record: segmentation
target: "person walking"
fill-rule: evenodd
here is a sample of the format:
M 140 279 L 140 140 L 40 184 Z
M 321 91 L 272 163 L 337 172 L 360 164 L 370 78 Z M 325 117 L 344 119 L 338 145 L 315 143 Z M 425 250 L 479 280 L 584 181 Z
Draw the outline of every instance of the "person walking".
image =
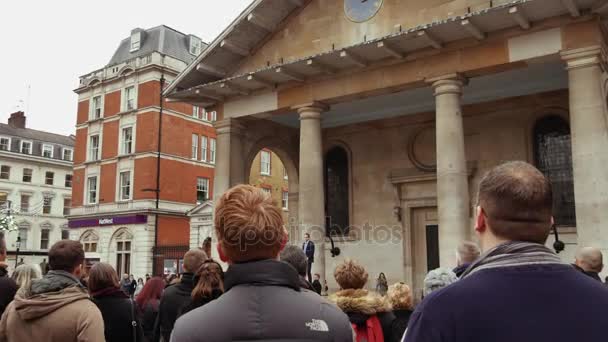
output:
M 352 341 L 352 331 L 347 317 L 334 306 L 310 291 L 301 291 L 299 277 L 296 270 L 289 265 L 276 259 L 288 240 L 280 209 L 273 203 L 272 199 L 259 189 L 249 185 L 239 185 L 230 189 L 219 198 L 215 207 L 214 223 L 220 259 L 229 264 L 224 281 L 225 293 L 217 299 L 180 317 L 175 324 L 171 338 L 171 342 L 189 342 L 208 341 L 221 342 L 237 340 L 246 341 L 326 341 L 341 342 Z
M 104 334 L 106 342 L 143 342 L 143 334 L 142 327 L 136 313 L 136 309 L 134 301 L 126 294 L 121 290 L 118 276 L 112 265 L 105 263 L 96 263 L 90 268 L 88 283 L 92 299 L 100 311 L 103 318 L 104 326 Z
M 180 309 L 179 316 L 183 315 L 212 301 L 220 297 L 224 292 L 224 273 L 220 264 L 208 258 L 201 266 L 195 275 L 196 285 L 192 292 L 190 303 Z
M 160 301 L 158 317 L 154 330 L 154 341 L 159 342 L 161 336 L 165 341 L 169 341 L 171 333 L 179 312 L 182 308 L 190 303 L 191 299 L 191 295 L 196 283 L 194 279 L 194 274 L 208 257 L 206 253 L 200 249 L 194 249 L 185 253 L 183 260 L 183 271 L 180 282 L 174 285 L 169 285 L 164 291 Z
M 395 318 L 391 326 L 392 335 L 394 341 L 400 341 L 404 333 L 407 328 L 410 317 L 413 312 L 413 298 L 411 289 L 407 284 L 400 282 L 390 286 L 387 293 Z
M 457 282 L 428 296 L 416 309 L 410 320 L 405 337 L 405 342 L 458 341 L 528 342 L 537 341 L 565 342 L 570 341 L 602 341 L 606 339 L 606 327 L 608 323 L 608 292 L 602 284 L 575 270 L 572 266 L 561 261 L 555 252 L 545 246 L 554 221 L 552 216 L 553 198 L 551 183 L 537 168 L 524 162 L 509 162 L 491 169 L 481 180 L 478 189 L 475 224 L 475 230 L 479 238 L 482 254 L 479 259 L 472 263 Z
M 148 281 L 135 301 L 137 305 L 137 310 L 141 323 L 144 336 L 144 340 L 150 342 L 154 340 L 155 324 L 158 316 L 160 300 L 165 286 L 164 280 L 160 277 L 153 277 Z
M 4 312 L 6 308 L 13 299 L 18 289 L 18 286 L 14 280 L 8 276 L 8 264 L 4 261 L 6 261 L 6 246 L 3 232 L 0 232 L 0 318 Z
M 381 272 L 378 277 L 376 281 L 376 292 L 382 296 L 385 296 L 387 292 L 388 288 L 388 283 L 385 274 Z
M 34 280 L 42 278 L 42 273 L 38 265 L 23 264 L 17 267 L 13 273 L 12 278 L 20 289 L 16 292 L 22 296 L 26 295 L 28 290 L 30 289 L 31 283 Z
M 457 266 L 453 270 L 457 277 L 460 277 L 472 262 L 474 262 L 480 255 L 480 250 L 477 244 L 469 241 L 463 241 L 458 247 L 456 252 L 457 254 Z
M 103 320 L 102 315 L 81 284 L 79 279 L 83 272 L 84 252 L 82 244 L 78 241 L 62 240 L 53 245 L 48 253 L 50 270 L 42 279 L 33 280 L 25 295 L 18 294 L 13 301 L 7 308 L 0 322 L 0 341 L 5 342 L 37 341 L 54 342 L 76 341 L 105 342 Z
M 592 247 L 584 247 L 579 250 L 576 255 L 575 260 L 574 266 L 577 270 L 595 280 L 601 282 L 601 279 L 599 275 L 603 269 L 603 256 L 601 252 L 598 248 Z
M 312 282 L 312 278 L 311 274 L 312 270 L 312 265 L 314 262 L 315 249 L 315 245 L 314 242 L 310 241 L 310 234 L 305 232 L 304 236 L 305 240 L 302 245 L 302 249 L 304 252 L 307 258 L 307 278 L 308 282 Z
M 279 256 L 280 260 L 287 263 L 295 269 L 299 275 L 301 288 L 312 291 L 313 289 L 312 285 L 306 278 L 307 266 L 308 268 L 307 258 L 302 249 L 292 245 L 287 245 L 281 252 Z
M 356 341 L 368 341 L 373 342 L 392 341 L 392 333 L 391 326 L 395 318 L 387 298 L 369 291 L 364 288 L 368 280 L 368 274 L 363 266 L 353 260 L 347 259 L 336 267 L 334 272 L 334 276 L 341 290 L 329 297 L 330 301 L 334 302 L 348 317 L 353 329 L 356 334 Z

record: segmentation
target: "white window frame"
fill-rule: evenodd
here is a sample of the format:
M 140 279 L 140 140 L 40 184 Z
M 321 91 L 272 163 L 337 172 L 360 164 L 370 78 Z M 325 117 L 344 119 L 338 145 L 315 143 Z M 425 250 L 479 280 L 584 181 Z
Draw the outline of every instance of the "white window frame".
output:
M 208 157 L 208 137 L 204 136 L 201 136 L 201 161 L 206 162 L 207 162 Z
M 121 202 L 128 201 L 132 199 L 133 181 L 133 172 L 130 170 L 121 170 L 118 174 L 118 192 L 117 190 L 118 196 L 117 201 Z M 127 184 L 123 184 L 123 174 L 128 174 L 128 179 L 125 180 L 129 183 Z
M 54 155 L 54 146 L 49 144 L 43 144 L 42 147 L 42 157 L 49 158 L 51 158 L 52 159 Z M 45 150 L 48 148 L 50 148 L 50 156 L 45 156 Z
M 51 196 L 44 196 L 43 199 L 42 215 L 51 215 L 52 213 L 52 207 L 53 197 Z M 46 207 L 48 207 L 48 212 L 44 212 Z M 48 205 L 47 203 L 48 200 Z
M 209 163 L 214 164 L 215 164 L 216 160 L 216 139 L 214 138 L 210 138 L 209 141 Z
M 20 143 L 20 147 L 19 152 L 23 154 L 27 154 L 23 152 L 23 147 L 24 143 L 28 143 L 29 145 L 29 153 L 26 153 L 30 155 L 33 153 L 33 142 L 29 140 L 22 140 Z
M 95 133 L 97 134 L 92 134 L 88 136 L 87 149 L 88 161 L 96 161 L 100 160 L 101 156 L 101 134 L 99 133 Z M 97 137 L 97 141 L 96 154 L 95 158 L 93 158 L 93 154 L 92 139 L 93 137 Z
M 21 178 L 23 183 L 26 183 L 31 184 L 33 180 L 33 169 L 31 168 L 23 168 L 22 171 L 22 178 Z M 30 176 L 29 174 L 30 180 L 29 182 L 28 182 L 24 180 L 25 174 L 25 170 L 29 170 L 30 172 Z
M 201 110 L 202 108 L 198 106 L 194 105 L 193 108 L 193 117 L 199 119 L 201 118 Z
M 40 249 L 43 250 L 48 250 L 50 245 L 50 235 L 51 229 L 49 228 L 42 228 L 40 231 Z M 45 231 L 46 233 L 46 240 L 43 240 L 43 235 Z M 46 241 L 46 248 L 43 248 L 43 241 Z
M 100 94 L 101 95 L 95 95 L 91 98 L 90 105 L 89 120 L 95 120 L 103 118 L 104 114 L 104 96 Z M 99 107 L 95 107 L 95 99 L 99 97 Z M 96 115 L 96 110 L 99 110 L 99 116 Z
M 1 168 L 6 167 L 8 168 L 7 174 L 7 178 L 1 178 L 1 175 L 0 178 L 1 179 L 6 180 L 10 180 L 11 173 L 12 167 L 9 165 L 0 165 L 0 175 L 2 174 Z
M 66 216 L 70 214 L 70 212 L 72 205 L 72 198 L 70 197 L 65 197 L 63 203 L 63 215 Z M 69 207 L 67 206 L 66 205 L 66 201 L 69 201 Z
M 71 148 L 63 148 L 62 151 L 62 160 L 67 161 L 73 161 L 73 149 Z M 65 154 L 68 150 L 69 152 L 69 159 L 67 159 L 65 158 Z
M 87 175 L 87 180 L 85 190 L 85 195 L 86 203 L 89 205 L 94 205 L 98 203 L 99 191 L 99 179 L 98 175 L 89 175 L 88 177 Z M 91 197 L 90 196 L 92 191 L 91 186 L 92 184 L 90 180 L 94 178 L 95 180 L 94 184 L 95 186 L 94 192 L 95 191 L 94 201 L 91 201 Z
M 262 150 L 260 154 L 260 173 L 261 175 L 270 176 L 271 174 L 271 161 L 272 157 L 270 152 Z M 265 156 L 269 157 L 268 158 L 267 162 L 265 162 Z M 267 164 L 267 166 L 268 170 L 265 169 L 265 164 Z
M 207 108 L 203 108 L 203 112 L 201 116 L 201 119 L 205 121 L 209 121 L 208 118 L 208 113 L 206 109 Z
M 288 210 L 289 194 L 289 192 L 283 190 L 282 193 L 282 209 L 284 210 Z
M 132 111 L 137 109 L 137 104 L 138 96 L 137 85 L 133 84 L 123 88 L 121 94 L 122 112 Z M 134 89 L 133 90 L 133 104 L 132 108 L 128 108 L 128 102 L 127 93 L 130 88 Z
M 55 172 L 53 171 L 45 171 L 44 184 L 44 185 L 53 186 L 54 184 L 55 176 Z M 51 183 L 53 184 L 48 184 L 47 181 L 48 180 L 47 176 L 49 173 L 52 174 Z
M 130 47 L 130 52 L 133 52 L 138 51 L 141 47 L 141 32 L 136 32 L 131 34 L 130 43 L 129 41 Z
M 65 175 L 64 180 L 64 187 L 68 188 L 72 188 L 73 186 L 73 174 L 69 174 L 69 173 Z M 68 187 L 67 185 L 68 181 L 68 177 L 70 177 L 69 184 L 70 186 Z
M 202 203 L 203 202 L 199 200 L 198 195 L 199 191 L 202 192 L 206 192 L 205 201 L 209 200 L 210 196 L 209 189 L 209 178 L 202 177 L 198 177 L 197 179 L 196 190 L 196 200 L 198 204 Z
M 210 114 L 209 121 L 211 122 L 215 122 L 217 119 L 217 111 L 214 110 L 209 113 Z
M 283 178 L 284 180 L 288 180 L 288 174 L 286 169 L 284 165 L 283 166 L 283 174 L 284 172 Z
M 21 193 L 20 196 L 20 208 L 19 206 L 20 213 L 29 213 L 30 209 L 31 199 L 31 194 L 27 193 Z M 24 201 L 23 202 L 24 197 L 27 198 L 27 206 L 24 211 L 24 209 L 23 205 Z
M 196 160 L 198 159 L 199 147 L 199 135 L 193 133 L 191 139 L 191 158 L 192 160 Z
M 6 149 L 4 149 L 0 148 L 0 151 L 11 151 L 12 139 L 11 137 L 5 136 L 0 136 L 0 139 L 6 139 L 8 140 L 8 144 Z M 2 146 L 1 144 L 0 146 Z
M 128 125 L 122 127 L 120 133 L 120 151 L 121 155 L 129 155 L 134 153 L 134 131 L 135 133 L 134 125 Z M 130 146 L 130 151 L 126 152 L 126 143 L 125 136 L 124 134 L 126 129 L 131 129 Z
M 271 196 L 272 196 L 272 189 L 267 188 L 265 187 L 261 187 L 261 190 L 265 193 Z

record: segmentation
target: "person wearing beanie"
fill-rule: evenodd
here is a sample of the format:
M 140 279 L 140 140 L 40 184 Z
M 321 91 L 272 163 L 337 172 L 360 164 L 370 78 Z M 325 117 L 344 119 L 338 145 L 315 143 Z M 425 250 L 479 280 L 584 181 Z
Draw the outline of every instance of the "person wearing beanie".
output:
M 337 266 L 334 272 L 334 276 L 341 290 L 329 297 L 330 301 L 334 302 L 344 313 L 346 313 L 357 336 L 357 341 L 363 340 L 376 342 L 393 340 L 391 326 L 395 318 L 390 303 L 386 297 L 382 297 L 375 293 L 369 291 L 364 288 L 368 280 L 368 274 L 363 266 L 352 260 L 347 260 Z

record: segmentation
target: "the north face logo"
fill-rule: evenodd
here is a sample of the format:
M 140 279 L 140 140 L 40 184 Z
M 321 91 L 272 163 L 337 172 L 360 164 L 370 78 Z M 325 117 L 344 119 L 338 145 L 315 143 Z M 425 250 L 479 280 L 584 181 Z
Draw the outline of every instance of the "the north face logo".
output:
M 304 324 L 312 331 L 327 332 L 329 332 L 329 328 L 326 322 L 322 320 L 318 319 L 312 319 L 312 321 Z

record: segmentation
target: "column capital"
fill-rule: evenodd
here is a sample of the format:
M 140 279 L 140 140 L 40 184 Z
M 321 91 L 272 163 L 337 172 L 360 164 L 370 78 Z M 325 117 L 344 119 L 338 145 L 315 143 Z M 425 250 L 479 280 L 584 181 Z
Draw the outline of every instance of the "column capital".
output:
M 431 78 L 425 80 L 426 83 L 431 84 L 434 90 L 434 95 L 436 96 L 444 94 L 456 94 L 461 95 L 463 87 L 468 84 L 468 79 L 459 73 L 453 73 Z
M 226 119 L 215 121 L 213 125 L 218 135 L 225 134 L 229 134 L 233 133 L 238 134 L 242 133 L 245 127 L 240 122 L 233 118 L 226 118 Z
M 560 52 L 561 59 L 566 62 L 566 69 L 568 70 L 598 65 L 603 69 L 606 70 L 606 51 L 598 45 L 588 47 L 576 49 L 566 50 Z
M 321 113 L 329 110 L 329 106 L 323 103 L 319 102 L 309 102 L 311 103 L 300 104 L 302 105 L 293 106 L 292 109 L 295 109 L 300 115 L 300 119 L 319 118 Z

